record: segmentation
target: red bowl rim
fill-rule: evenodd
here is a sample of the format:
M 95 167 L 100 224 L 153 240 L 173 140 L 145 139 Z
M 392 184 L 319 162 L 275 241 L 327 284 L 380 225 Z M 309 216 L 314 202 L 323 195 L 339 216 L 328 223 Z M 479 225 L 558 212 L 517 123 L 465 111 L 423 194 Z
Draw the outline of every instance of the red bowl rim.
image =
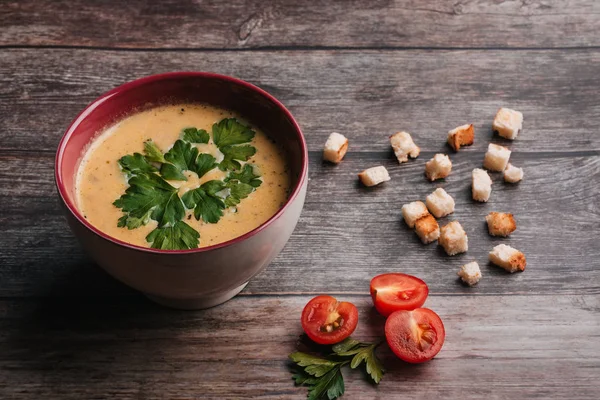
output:
M 237 78 L 209 72 L 187 71 L 171 72 L 143 77 L 123 84 L 101 95 L 86 106 L 72 121 L 60 140 L 55 157 L 55 182 L 60 196 L 70 213 L 82 224 L 91 231 L 102 238 L 118 245 L 142 252 L 160 254 L 189 254 L 206 252 L 235 244 L 250 238 L 269 226 L 283 214 L 289 206 L 298 196 L 307 178 L 308 164 L 308 156 L 307 145 L 301 129 L 289 110 L 273 96 L 264 90 L 252 84 Z M 69 200 L 63 179 L 60 173 L 63 155 L 66 148 L 66 144 L 76 127 L 95 107 L 111 98 L 115 94 L 130 90 L 148 83 L 167 79 L 188 78 L 191 77 L 199 77 L 224 80 L 251 90 L 258 93 L 277 106 L 289 120 L 292 124 L 302 149 L 302 163 L 300 177 L 284 205 L 271 217 L 256 228 L 242 235 L 227 241 L 206 247 L 183 250 L 161 250 L 131 244 L 115 238 L 102 232 L 91 224 L 83 217 L 73 202 Z

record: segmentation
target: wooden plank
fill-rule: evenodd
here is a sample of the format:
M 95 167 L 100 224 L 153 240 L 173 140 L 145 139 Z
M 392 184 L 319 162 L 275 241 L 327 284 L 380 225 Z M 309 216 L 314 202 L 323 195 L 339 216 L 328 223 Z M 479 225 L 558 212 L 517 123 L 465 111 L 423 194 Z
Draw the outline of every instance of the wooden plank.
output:
M 307 137 L 310 151 L 320 151 L 330 131 L 339 131 L 352 138 L 352 152 L 389 151 L 388 135 L 403 128 L 413 133 L 418 144 L 426 151 L 444 150 L 447 131 L 466 122 L 475 123 L 477 148 L 482 148 L 492 136 L 491 123 L 498 107 L 509 106 L 521 110 L 525 114 L 524 130 L 515 144 L 522 152 L 600 150 L 600 136 L 595 133 L 600 120 L 600 77 L 596 71 L 600 61 L 600 50 L 544 51 L 434 51 L 381 52 L 375 51 L 191 52 L 170 53 L 74 50 L 3 50 L 0 66 L 0 121 L 6 134 L 0 136 L 0 151 L 20 151 L 35 146 L 36 151 L 54 151 L 60 137 L 70 122 L 85 105 L 103 92 L 132 79 L 154 73 L 178 70 L 197 70 L 214 71 L 243 78 L 268 90 L 286 104 L 297 118 Z
M 500 174 L 493 174 L 494 182 L 490 203 L 485 204 L 473 203 L 470 193 L 470 171 L 481 166 L 484 151 L 471 148 L 451 156 L 454 165 L 452 174 L 444 181 L 429 183 L 423 175 L 424 164 L 434 153 L 428 152 L 408 164 L 398 165 L 391 152 L 352 153 L 338 166 L 323 163 L 319 152 L 310 154 L 310 183 L 305 208 L 295 232 L 282 253 L 268 269 L 251 281 L 245 293 L 277 293 L 364 292 L 372 276 L 383 272 L 401 271 L 419 276 L 427 281 L 433 292 L 460 295 L 526 293 L 598 294 L 600 286 L 599 250 L 596 234 L 600 219 L 597 199 L 600 195 L 600 156 L 548 156 L 517 152 L 521 145 L 517 140 L 512 161 L 525 169 L 525 180 L 516 186 L 502 183 Z M 132 293 L 107 277 L 93 266 L 69 232 L 54 192 L 52 154 L 30 155 L 24 153 L 16 157 L 0 157 L 4 169 L 0 171 L 1 202 L 0 229 L 4 249 L 0 256 L 0 297 L 13 296 L 18 297 L 52 295 L 80 296 L 85 295 L 121 295 Z M 459 220 L 469 235 L 469 253 L 449 258 L 434 244 L 423 246 L 417 237 L 401 220 L 400 207 L 408 202 L 423 198 L 437 187 L 444 187 L 456 200 L 456 214 L 439 221 Z M 528 269 L 522 274 L 508 275 L 498 268 L 487 264 L 487 253 L 498 243 L 508 243 L 524 252 L 528 260 Z M 513 212 L 517 221 L 518 230 L 508 239 L 489 237 L 484 220 L 489 211 Z M 393 181 L 369 190 L 357 184 L 356 174 L 361 169 L 383 163 L 389 170 Z M 475 259 L 482 265 L 484 277 L 478 287 L 472 289 L 461 286 L 455 275 L 460 265 Z
M 309 296 L 269 297 L 237 297 L 223 306 L 199 312 L 179 312 L 162 308 L 141 299 L 89 299 L 81 301 L 36 299 L 0 302 L 0 397 L 14 399 L 43 398 L 79 399 L 180 398 L 233 399 L 304 399 L 306 389 L 294 388 L 287 367 L 286 356 L 296 349 L 300 328 L 299 315 Z M 599 397 L 600 348 L 594 345 L 600 325 L 597 317 L 600 305 L 598 297 L 581 295 L 551 296 L 431 296 L 425 304 L 438 312 L 443 319 L 447 334 L 444 348 L 433 361 L 420 365 L 409 365 L 395 359 L 385 344 L 378 350 L 387 372 L 378 388 L 372 388 L 360 374 L 345 370 L 347 399 L 400 398 L 408 393 L 414 398 L 489 398 L 590 399 Z M 356 303 L 361 319 L 354 337 L 363 340 L 376 340 L 382 335 L 384 319 L 373 312 L 369 295 L 339 297 Z
M 489 0 L 442 2 L 434 0 L 376 1 L 340 1 L 317 2 L 233 0 L 224 8 L 221 1 L 180 1 L 172 0 L 150 3 L 143 0 L 118 1 L 106 0 L 101 2 L 36 0 L 17 1 L 4 1 L 0 14 L 0 45 L 17 46 L 26 45 L 91 46 L 129 48 L 225 48 L 342 46 L 349 47 L 533 47 L 599 46 L 600 42 L 598 25 L 599 3 L 593 0 L 547 1 L 495 1 Z

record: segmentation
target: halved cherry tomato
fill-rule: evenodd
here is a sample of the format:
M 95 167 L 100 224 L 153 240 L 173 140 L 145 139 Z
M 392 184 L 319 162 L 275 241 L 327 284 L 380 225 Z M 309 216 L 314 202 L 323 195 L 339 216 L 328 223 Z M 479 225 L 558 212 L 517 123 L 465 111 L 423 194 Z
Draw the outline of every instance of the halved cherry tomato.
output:
M 385 325 L 385 334 L 387 342 L 392 351 L 401 359 L 410 363 L 421 363 L 432 359 L 441 349 L 445 339 L 445 330 L 441 318 L 433 311 L 426 308 L 418 308 L 411 311 L 402 310 L 392 313 L 388 318 Z
M 338 302 L 333 296 L 321 295 L 310 300 L 303 310 L 301 318 L 302 327 L 311 340 L 320 344 L 332 344 L 337 343 L 345 339 L 352 334 L 356 327 L 358 322 L 358 310 L 352 303 L 346 302 Z
M 388 316 L 395 311 L 402 310 L 411 310 L 421 307 L 424 303 L 428 295 L 428 286 L 420 279 L 410 275 L 399 273 L 387 273 L 375 277 L 371 280 L 370 287 L 370 292 L 375 306 L 378 312 L 384 316 Z

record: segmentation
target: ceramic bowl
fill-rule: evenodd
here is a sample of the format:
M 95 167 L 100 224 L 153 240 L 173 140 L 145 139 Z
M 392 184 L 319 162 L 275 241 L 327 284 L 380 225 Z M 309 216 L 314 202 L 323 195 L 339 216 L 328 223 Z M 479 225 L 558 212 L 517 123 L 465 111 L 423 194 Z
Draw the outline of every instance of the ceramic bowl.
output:
M 303 207 L 307 187 L 308 159 L 306 143 L 300 128 L 288 110 L 275 98 L 260 88 L 235 78 L 211 73 L 195 72 L 175 72 L 146 77 L 122 85 L 104 94 L 87 106 L 73 121 L 62 138 L 56 154 L 55 177 L 59 195 L 66 209 L 67 220 L 73 232 L 96 263 L 118 280 L 144 293 L 154 301 L 174 308 L 197 309 L 211 307 L 229 300 L 243 289 L 251 278 L 264 269 L 280 252 L 293 232 Z M 278 142 L 284 149 L 291 172 L 291 194 L 282 208 L 261 226 L 235 239 L 215 245 L 198 249 L 165 251 L 135 246 L 106 235 L 87 222 L 76 206 L 74 189 L 75 175 L 85 148 L 97 134 L 135 110 L 145 109 L 169 102 L 173 103 L 192 102 L 208 103 L 238 112 Z

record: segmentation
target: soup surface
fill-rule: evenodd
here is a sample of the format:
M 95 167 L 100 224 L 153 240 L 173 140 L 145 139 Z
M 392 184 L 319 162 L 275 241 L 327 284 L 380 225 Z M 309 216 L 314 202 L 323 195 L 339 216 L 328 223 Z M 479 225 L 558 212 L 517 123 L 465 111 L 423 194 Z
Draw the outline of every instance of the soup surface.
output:
M 208 143 L 191 143 L 199 152 L 211 154 L 219 164 L 225 156 L 214 143 L 213 125 L 227 118 L 235 118 L 244 125 L 250 126 L 239 116 L 232 112 L 204 104 L 180 104 L 158 107 L 133 114 L 100 134 L 91 144 L 83 156 L 77 173 L 76 186 L 77 206 L 86 219 L 99 230 L 114 238 L 139 246 L 152 247 L 152 241 L 146 237 L 160 225 L 157 221 L 149 217 L 145 217 L 145 224 L 131 229 L 118 226 L 118 220 L 124 216 L 124 210 L 112 204 L 123 195 L 130 185 L 130 177 L 118 162 L 122 157 L 136 153 L 144 154 L 144 143 L 150 141 L 163 153 L 167 153 L 178 139 L 183 139 L 183 129 L 193 127 L 206 130 L 210 136 Z M 254 147 L 257 151 L 246 162 L 240 158 L 238 172 L 247 163 L 262 181 L 252 192 L 232 207 L 228 202 L 221 212 L 223 216 L 215 223 L 209 223 L 194 216 L 194 210 L 184 206 L 185 214 L 182 220 L 200 234 L 199 247 L 211 246 L 240 236 L 263 224 L 280 209 L 288 197 L 290 178 L 282 150 L 260 130 L 250 127 L 256 134 L 247 144 Z M 197 174 L 189 170 L 182 171 L 187 180 L 164 179 L 177 190 L 179 198 L 184 198 L 185 193 L 211 180 L 227 182 L 227 177 L 235 168 L 225 169 L 215 167 L 199 178 Z M 157 169 L 156 176 L 162 175 L 161 163 L 149 162 Z M 229 189 L 225 189 L 222 196 L 226 196 Z

